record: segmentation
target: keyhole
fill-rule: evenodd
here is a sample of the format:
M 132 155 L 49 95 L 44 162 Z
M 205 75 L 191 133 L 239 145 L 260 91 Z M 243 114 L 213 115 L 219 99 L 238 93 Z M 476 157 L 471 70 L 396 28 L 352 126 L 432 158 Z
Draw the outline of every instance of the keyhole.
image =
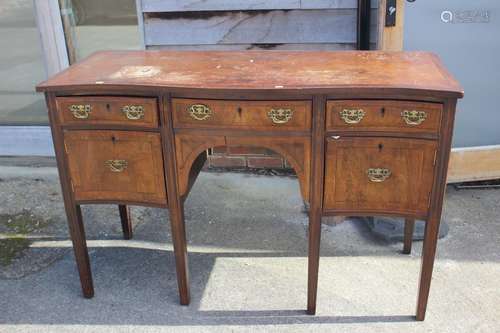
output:
M 378 148 L 380 152 L 383 148 L 383 144 L 381 143 L 379 143 Z
M 385 109 L 383 106 L 380 111 L 383 118 L 385 115 Z
M 241 106 L 240 108 L 239 106 L 237 109 L 238 114 L 241 116 L 242 110 Z
M 108 112 L 110 109 L 110 104 L 106 104 L 106 108 Z
M 112 142 L 115 143 L 116 139 L 114 135 L 111 137 Z

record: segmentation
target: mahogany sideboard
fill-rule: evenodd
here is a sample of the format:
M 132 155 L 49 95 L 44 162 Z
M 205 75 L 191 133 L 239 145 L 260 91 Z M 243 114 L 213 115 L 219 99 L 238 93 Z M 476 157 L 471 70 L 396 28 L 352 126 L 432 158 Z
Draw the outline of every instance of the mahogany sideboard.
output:
M 37 90 L 45 93 L 67 217 L 84 296 L 90 298 L 94 293 L 80 205 L 102 203 L 118 204 L 125 239 L 133 236 L 127 205 L 142 205 L 169 208 L 180 300 L 184 306 L 190 302 L 183 203 L 204 163 L 207 148 L 222 146 L 261 146 L 281 154 L 296 171 L 304 201 L 309 204 L 308 313 L 315 314 L 320 250 L 321 217 L 329 215 L 353 216 L 399 216 L 405 218 L 404 253 L 410 253 L 414 219 L 426 220 L 416 318 L 423 321 L 425 315 L 438 236 L 457 99 L 464 95 L 461 86 L 446 70 L 436 55 L 426 52 L 326 51 L 107 51 L 96 53 L 37 86 Z

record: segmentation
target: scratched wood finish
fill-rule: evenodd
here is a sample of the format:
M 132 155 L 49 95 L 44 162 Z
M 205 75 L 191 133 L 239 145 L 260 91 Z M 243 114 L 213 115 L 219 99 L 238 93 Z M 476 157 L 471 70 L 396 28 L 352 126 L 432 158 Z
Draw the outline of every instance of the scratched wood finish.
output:
M 442 114 L 442 104 L 400 101 L 376 100 L 369 101 L 363 100 L 345 100 L 343 101 L 329 101 L 327 104 L 327 113 L 326 124 L 328 131 L 393 131 L 415 133 L 438 133 L 440 122 Z M 402 112 L 405 111 L 420 111 L 425 112 L 426 118 L 421 124 L 413 125 L 408 124 L 402 116 Z M 358 123 L 348 123 L 342 118 L 341 113 L 344 110 L 362 110 L 365 114 Z
M 76 200 L 83 202 L 87 200 L 147 202 L 158 204 L 166 204 L 166 193 L 164 183 L 162 153 L 159 134 L 151 133 L 124 131 L 99 131 L 95 130 L 81 131 L 65 131 L 64 138 L 68 159 L 71 182 L 74 190 Z M 106 160 L 125 160 L 128 164 L 122 172 L 114 172 L 106 164 Z
M 94 54 L 67 71 L 62 72 L 37 86 L 38 91 L 63 91 L 95 89 L 97 81 L 100 89 L 146 88 L 151 89 L 166 88 L 175 92 L 195 89 L 208 90 L 237 90 L 240 94 L 247 91 L 256 91 L 279 94 L 280 92 L 313 93 L 356 90 L 365 93 L 379 89 L 379 93 L 387 89 L 393 89 L 392 93 L 406 93 L 431 94 L 435 97 L 440 96 L 462 97 L 463 93 L 459 84 L 446 70 L 439 59 L 430 52 L 407 52 L 353 51 L 339 52 L 317 51 L 209 51 L 205 52 L 185 51 L 102 51 Z
M 237 52 L 124 51 L 97 53 L 36 87 L 46 93 L 50 119 L 67 216 L 84 295 L 91 298 L 94 294 L 80 207 L 82 203 L 114 203 L 122 206 L 131 203 L 169 207 L 180 303 L 187 306 L 190 299 L 186 232 L 184 220 L 184 202 L 204 160 L 203 151 L 208 148 L 222 146 L 257 146 L 272 149 L 286 158 L 297 172 L 302 195 L 309 204 L 309 238 L 307 312 L 314 315 L 316 308 L 322 215 L 371 214 L 404 216 L 408 222 L 418 218 L 426 221 L 416 319 L 423 320 L 426 312 L 443 203 L 456 102 L 463 94 L 462 89 L 434 55 L 424 52 L 323 52 L 259 51 Z M 219 125 L 208 128 L 175 128 L 173 100 L 178 98 L 228 101 L 237 105 L 248 103 L 278 101 L 311 102 L 311 131 L 253 129 L 250 125 L 244 129 L 228 127 L 223 117 L 217 121 Z M 158 129 L 121 126 L 119 132 L 114 125 L 93 124 L 75 127 L 63 125 L 57 115 L 56 99 L 62 96 L 80 98 L 98 95 L 108 98 L 131 96 L 157 99 L 159 118 Z M 430 109 L 429 128 L 421 127 L 421 132 L 410 131 L 394 122 L 385 122 L 374 115 L 381 104 L 389 106 L 389 117 L 405 106 L 425 107 L 433 103 Z M 365 106 L 369 112 L 368 121 L 353 129 L 337 127 L 329 107 L 339 102 Z M 102 161 L 110 155 L 118 159 L 124 156 L 133 161 L 129 170 L 136 182 L 131 184 L 129 179 L 120 184 L 103 177 Z M 384 182 L 368 183 L 367 168 L 389 168 L 392 173 Z M 82 187 L 110 185 L 109 191 L 98 191 L 82 200 L 74 181 L 80 177 Z M 136 188 L 154 179 L 159 183 L 144 196 Z M 127 191 L 124 197 L 116 197 L 116 192 L 125 186 Z M 410 228 L 408 224 L 405 251 L 408 251 Z M 124 155 L 112 155 L 115 144 Z M 142 166 L 134 168 L 136 156 Z M 95 175 L 102 180 L 95 186 Z M 262 126 L 259 117 L 255 124 Z
M 231 128 L 249 130 L 288 131 L 302 131 L 309 132 L 311 129 L 311 101 L 246 101 L 212 100 L 186 99 L 173 99 L 173 119 L 175 128 L 220 128 L 218 129 Z M 206 119 L 200 120 L 192 116 L 190 112 L 190 106 L 202 104 L 206 106 L 210 109 L 210 113 Z M 272 110 L 287 109 L 291 111 L 290 117 L 291 118 L 281 123 L 274 122 L 269 114 Z M 277 118 L 278 122 L 282 118 Z
M 56 98 L 58 117 L 61 124 L 66 125 L 123 125 L 129 127 L 141 127 L 158 128 L 158 115 L 156 98 L 111 97 L 93 96 L 83 96 L 81 97 L 60 97 Z M 90 106 L 91 110 L 87 118 L 77 118 L 71 111 L 71 105 L 86 105 Z M 143 108 L 144 115 L 135 119 L 129 119 L 123 109 L 125 106 L 139 106 Z
M 396 139 L 392 138 L 366 138 L 342 137 L 338 139 L 328 139 L 326 155 L 324 209 L 342 212 L 354 212 L 366 214 L 382 214 L 388 211 L 404 215 L 412 215 L 420 217 L 427 216 L 433 179 L 434 159 L 437 147 L 437 142 L 430 140 Z M 370 181 L 367 173 L 369 168 L 382 168 L 390 170 L 391 174 L 386 180 L 379 182 Z

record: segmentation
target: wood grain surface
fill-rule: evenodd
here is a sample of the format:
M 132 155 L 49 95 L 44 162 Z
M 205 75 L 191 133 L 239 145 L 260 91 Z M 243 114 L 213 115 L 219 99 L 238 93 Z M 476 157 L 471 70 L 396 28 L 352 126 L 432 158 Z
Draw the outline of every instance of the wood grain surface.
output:
M 326 155 L 324 209 L 342 212 L 368 213 L 372 214 L 390 212 L 398 213 L 404 215 L 427 216 L 430 204 L 429 200 L 433 181 L 434 160 L 438 142 L 431 140 L 422 140 L 383 138 L 364 138 L 342 137 L 338 139 L 328 139 Z M 379 182 L 374 182 L 369 179 L 367 172 L 369 168 L 382 168 L 390 170 L 391 174 L 386 180 Z
M 311 101 L 241 101 L 219 100 L 179 99 L 173 99 L 173 114 L 174 128 L 219 128 L 217 129 L 232 128 L 246 130 L 290 131 L 299 131 L 310 132 L 312 115 L 311 110 Z M 211 110 L 211 114 L 207 118 L 202 120 L 198 120 L 190 115 L 189 108 L 193 105 L 199 105 L 199 104 L 207 106 Z M 275 123 L 268 114 L 273 110 L 288 109 L 291 113 L 289 121 L 281 123 Z
M 328 101 L 327 106 L 326 126 L 328 131 L 392 131 L 414 133 L 438 133 L 440 122 L 442 114 L 442 104 L 436 103 L 428 103 L 405 101 L 375 100 L 342 100 L 338 101 Z M 402 116 L 402 111 L 410 111 L 425 112 L 426 116 L 425 120 L 421 124 L 415 125 L 409 125 Z M 350 110 L 362 110 L 364 114 L 363 118 L 358 123 L 350 124 L 343 120 L 340 113 L 345 109 Z
M 96 130 L 80 131 L 74 130 L 65 132 L 64 136 L 66 151 L 68 158 L 71 181 L 76 201 L 85 201 L 89 200 L 147 202 L 161 204 L 166 204 L 166 195 L 160 138 L 160 134 L 154 133 L 123 131 L 101 131 Z M 127 162 L 126 168 L 121 172 L 113 172 L 105 163 L 109 160 L 123 160 Z
M 461 97 L 464 93 L 459 84 L 445 69 L 437 56 L 426 52 L 389 52 L 371 51 L 361 52 L 345 51 L 341 52 L 329 51 L 180 51 L 104 51 L 95 54 L 37 86 L 38 91 L 60 91 L 100 87 L 105 88 L 129 88 L 138 87 L 182 89 L 220 90 L 220 89 L 281 91 L 288 90 L 314 91 L 319 92 L 323 89 L 333 92 L 337 89 L 348 89 L 352 91 L 358 89 L 394 89 L 394 93 L 401 92 L 416 92 Z

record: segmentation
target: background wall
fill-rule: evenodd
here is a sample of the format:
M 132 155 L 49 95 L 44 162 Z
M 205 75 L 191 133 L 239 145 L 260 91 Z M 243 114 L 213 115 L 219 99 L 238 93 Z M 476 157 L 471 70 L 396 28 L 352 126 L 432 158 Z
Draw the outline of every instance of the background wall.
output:
M 500 1 L 484 0 L 439 0 L 427 1 L 417 0 L 413 2 L 406 2 L 405 7 L 404 46 L 405 50 L 431 50 L 438 54 L 448 68 L 461 83 L 465 91 L 465 98 L 459 102 L 455 125 L 453 147 L 463 147 L 500 144 L 500 110 L 498 100 L 500 93 Z

